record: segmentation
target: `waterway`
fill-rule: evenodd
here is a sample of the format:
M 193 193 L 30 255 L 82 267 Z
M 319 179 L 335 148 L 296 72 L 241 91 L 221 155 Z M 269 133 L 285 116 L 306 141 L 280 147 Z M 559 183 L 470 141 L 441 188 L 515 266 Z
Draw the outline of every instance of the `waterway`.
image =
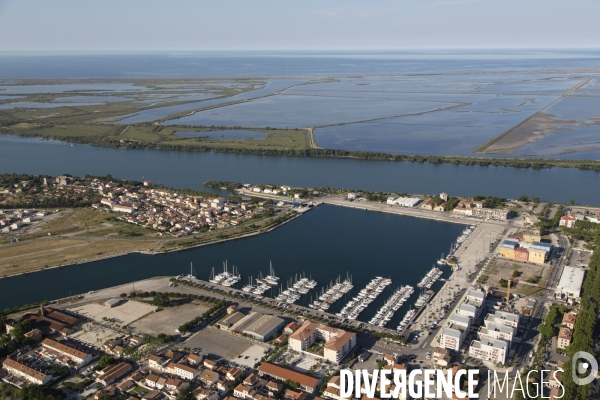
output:
M 54 299 L 153 277 L 188 273 L 192 261 L 198 278 L 208 280 L 213 266 L 218 273 L 222 268 L 222 263 L 227 259 L 230 269 L 234 264 L 242 275 L 242 283 L 246 284 L 250 275 L 257 277 L 259 273 L 268 274 L 270 260 L 285 289 L 285 282 L 297 274 L 305 273 L 319 283 L 313 294 L 341 275 L 343 280 L 348 272 L 352 277 L 355 289 L 330 308 L 329 312 L 336 312 L 375 276 L 391 277 L 393 283 L 360 315 L 359 320 L 368 321 L 398 286 L 410 284 L 416 288 L 412 298 L 396 314 L 388 327 L 395 327 L 418 296 L 417 284 L 443 252 L 447 254 L 450 246 L 464 229 L 463 225 L 332 206 L 322 205 L 290 223 L 268 234 L 164 255 L 153 256 L 137 254 L 0 280 L 0 309 L 47 299 Z M 449 276 L 451 269 L 444 267 L 444 278 Z M 310 299 L 309 294 L 301 302 L 307 305 Z M 439 281 L 432 289 L 437 290 L 443 284 Z
M 501 167 L 487 167 L 441 164 L 314 158 L 241 155 L 231 154 L 119 149 L 70 144 L 56 141 L 0 136 L 0 173 L 96 175 L 110 174 L 114 177 L 138 180 L 148 179 L 175 188 L 205 189 L 203 183 L 212 179 L 248 183 L 268 183 L 298 187 L 327 187 L 423 194 L 446 192 L 455 196 L 489 195 L 517 199 L 520 195 L 538 196 L 544 200 L 556 202 L 568 202 L 573 198 L 578 204 L 599 205 L 600 189 L 598 172 L 558 168 L 538 170 Z

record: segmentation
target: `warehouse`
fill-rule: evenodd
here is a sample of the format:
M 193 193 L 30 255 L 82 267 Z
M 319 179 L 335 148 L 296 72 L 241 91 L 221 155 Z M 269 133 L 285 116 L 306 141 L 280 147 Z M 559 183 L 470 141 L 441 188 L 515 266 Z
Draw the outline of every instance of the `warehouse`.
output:
M 556 288 L 555 293 L 556 299 L 571 304 L 575 301 L 579 301 L 583 282 L 585 274 L 585 270 L 581 268 L 569 266 L 565 266 L 562 273 L 560 280 Z
M 276 333 L 284 327 L 285 323 L 283 319 L 276 317 L 272 315 L 263 315 L 246 327 L 242 332 L 254 338 L 262 341 L 266 341 L 270 339 Z

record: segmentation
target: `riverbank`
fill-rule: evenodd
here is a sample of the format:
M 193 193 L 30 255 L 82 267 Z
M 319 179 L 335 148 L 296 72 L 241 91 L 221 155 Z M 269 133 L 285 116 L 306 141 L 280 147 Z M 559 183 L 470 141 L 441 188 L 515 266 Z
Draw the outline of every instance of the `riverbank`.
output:
M 160 141 L 144 139 L 126 140 L 122 138 L 103 134 L 84 133 L 77 135 L 72 131 L 58 132 L 53 129 L 38 131 L 8 129 L 5 127 L 0 130 L 0 134 L 28 138 L 38 138 L 62 141 L 71 143 L 113 148 L 158 150 L 167 151 L 197 152 L 204 153 L 208 152 L 232 154 L 324 158 L 439 164 L 447 164 L 471 166 L 498 166 L 531 169 L 570 168 L 585 170 L 600 171 L 600 160 L 545 159 L 541 158 L 506 158 L 451 156 L 431 156 L 396 154 L 376 152 L 329 149 L 319 148 L 311 133 L 305 129 L 289 130 L 277 130 L 292 135 L 294 139 L 288 143 L 281 133 L 281 140 L 275 140 L 257 143 L 261 140 L 250 140 L 240 141 L 234 145 L 226 142 L 205 143 L 191 140 Z M 132 124 L 139 131 L 145 131 L 147 126 L 149 132 L 158 128 L 149 124 Z M 175 129 L 172 127 L 161 127 L 161 129 Z M 200 126 L 197 130 L 208 129 Z M 243 128 L 235 128 L 258 130 L 255 128 Z M 190 130 L 189 126 L 180 128 Z M 128 130 L 127 134 L 134 134 Z M 125 128 L 121 125 L 121 131 Z
M 255 236 L 270 232 L 294 220 L 310 209 L 300 209 L 300 212 L 289 212 L 283 216 L 279 216 L 259 226 L 253 226 L 254 231 L 242 231 L 234 232 L 227 237 L 217 236 L 203 242 L 198 242 L 202 237 L 196 237 L 159 242 L 153 241 L 143 241 L 137 240 L 136 243 L 142 243 L 147 244 L 147 249 L 131 250 L 80 259 L 72 259 L 68 262 L 51 265 L 46 265 L 42 268 L 34 267 L 28 270 L 10 274 L 4 274 L 0 279 L 7 279 L 18 276 L 47 271 L 54 269 L 60 269 L 68 266 L 85 264 L 125 256 L 130 254 L 159 255 L 202 247 Z M 70 244 L 73 246 L 86 246 L 102 244 L 106 244 L 109 249 L 115 247 L 115 242 L 120 244 L 126 240 L 122 239 L 120 240 L 110 239 L 95 239 L 88 243 L 89 239 L 77 239 L 71 238 L 66 240 L 72 241 L 77 240 L 83 243 Z M 11 244 L 4 246 L 5 249 L 12 248 L 15 246 L 32 245 L 34 247 L 39 247 L 39 241 L 47 242 L 51 240 L 60 240 L 62 239 L 42 239 L 23 243 Z M 54 247 L 41 252 L 66 252 L 62 247 L 53 246 Z M 44 258 L 45 263 L 48 258 Z

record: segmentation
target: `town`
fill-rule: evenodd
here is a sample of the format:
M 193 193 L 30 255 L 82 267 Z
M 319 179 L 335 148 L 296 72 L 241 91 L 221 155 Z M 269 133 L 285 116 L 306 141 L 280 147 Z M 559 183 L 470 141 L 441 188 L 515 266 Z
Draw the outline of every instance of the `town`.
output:
M 30 204 L 39 208 L 44 205 L 54 208 L 69 206 L 88 206 L 100 210 L 109 210 L 120 215 L 119 219 L 126 222 L 155 230 L 163 234 L 180 237 L 204 230 L 238 225 L 257 216 L 268 201 L 260 201 L 255 205 L 248 199 L 235 202 L 209 193 L 198 195 L 179 193 L 175 190 L 152 186 L 152 182 L 148 180 L 141 182 L 125 182 L 102 178 L 82 178 L 67 176 L 58 176 L 32 180 L 18 180 L 9 187 L 3 188 L 2 193 L 9 198 L 3 200 L 6 205 L 16 204 L 23 206 Z M 20 210 L 5 211 L 0 224 L 3 233 L 10 233 L 18 230 L 33 222 L 36 218 L 48 215 L 49 211 L 31 211 L 22 206 Z M 34 197 L 28 202 L 22 198 L 27 195 Z
M 342 368 L 392 371 L 437 368 L 457 373 L 462 368 L 479 368 L 482 386 L 488 370 L 522 374 L 532 369 L 562 370 L 569 361 L 576 336 L 591 334 L 580 328 L 593 308 L 586 309 L 585 282 L 595 276 L 598 260 L 592 253 L 595 243 L 598 211 L 589 207 L 543 203 L 529 199 L 511 200 L 490 198 L 456 199 L 444 193 L 428 197 L 384 194 L 367 199 L 363 193 L 299 189 L 242 185 L 236 188 L 241 197 L 253 192 L 261 204 L 280 203 L 334 204 L 383 212 L 393 212 L 460 223 L 467 226 L 448 253 L 438 260 L 438 266 L 425 275 L 418 288 L 427 288 L 440 278 L 442 268 L 450 268 L 451 274 L 437 291 L 424 291 L 398 327 L 387 327 L 385 316 L 393 314 L 412 294 L 412 287 L 401 284 L 377 317 L 368 322 L 359 320 L 360 310 L 392 284 L 392 280 L 376 277 L 338 313 L 328 313 L 328 307 L 354 288 L 351 279 L 337 279 L 331 293 L 307 307 L 294 304 L 296 298 L 309 292 L 317 283 L 300 276 L 286 294 L 270 297 L 260 287 L 276 286 L 278 279 L 273 269 L 259 283 L 238 288 L 239 274 L 225 271 L 206 280 L 196 277 L 192 268 L 188 275 L 144 280 L 19 309 L 7 310 L 1 316 L 7 332 L 2 340 L 3 383 L 19 389 L 35 385 L 60 392 L 65 398 L 226 399 L 341 399 L 339 372 Z M 134 190 L 105 184 L 95 178 L 90 181 L 89 207 L 109 209 L 121 218 L 140 216 L 146 225 L 171 215 L 154 212 L 167 209 L 180 216 L 187 210 L 211 210 L 210 216 L 229 213 L 224 198 L 181 195 L 142 184 Z M 543 388 L 549 398 L 560 398 L 560 384 L 553 378 Z M 76 186 L 62 176 L 52 186 Z M 598 394 L 600 387 L 595 382 L 585 390 Z

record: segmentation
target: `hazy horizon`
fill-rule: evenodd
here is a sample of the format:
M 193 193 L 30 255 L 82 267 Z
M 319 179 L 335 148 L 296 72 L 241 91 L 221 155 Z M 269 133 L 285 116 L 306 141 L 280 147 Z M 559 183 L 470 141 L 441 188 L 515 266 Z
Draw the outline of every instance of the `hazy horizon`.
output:
M 593 0 L 579 0 L 574 8 L 573 3 L 551 0 L 542 3 L 511 0 L 406 0 L 400 1 L 384 0 L 368 5 L 356 0 L 331 0 L 326 3 L 310 0 L 299 3 L 284 3 L 271 0 L 240 1 L 211 3 L 177 0 L 167 3 L 156 0 L 143 0 L 84 2 L 74 0 L 32 1 L 0 0 L 0 36 L 11 39 L 0 42 L 0 51 L 33 52 L 165 52 L 244 51 L 353 51 L 482 49 L 596 49 L 600 28 L 595 18 L 600 12 L 600 2 Z

